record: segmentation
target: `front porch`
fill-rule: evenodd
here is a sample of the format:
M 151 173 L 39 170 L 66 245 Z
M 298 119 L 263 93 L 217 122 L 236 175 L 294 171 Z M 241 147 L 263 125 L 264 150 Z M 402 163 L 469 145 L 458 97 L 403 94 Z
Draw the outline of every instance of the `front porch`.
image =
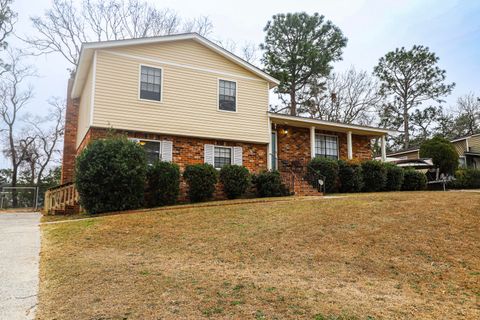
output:
M 316 157 L 321 157 L 342 160 L 366 161 L 373 158 L 371 144 L 372 139 L 380 139 L 381 145 L 381 158 L 384 162 L 386 158 L 386 147 L 385 138 L 389 131 L 385 129 L 329 122 L 320 120 L 270 113 L 269 118 L 270 137 L 268 165 L 270 170 L 279 170 L 287 186 L 297 194 L 302 195 L 311 194 L 311 189 L 306 192 L 299 190 L 298 185 L 304 186 L 305 179 L 309 180 L 315 189 L 319 190 L 318 180 L 322 176 L 320 172 L 316 173 L 318 177 L 314 179 L 306 178 L 307 174 L 311 175 L 308 165 L 309 161 Z

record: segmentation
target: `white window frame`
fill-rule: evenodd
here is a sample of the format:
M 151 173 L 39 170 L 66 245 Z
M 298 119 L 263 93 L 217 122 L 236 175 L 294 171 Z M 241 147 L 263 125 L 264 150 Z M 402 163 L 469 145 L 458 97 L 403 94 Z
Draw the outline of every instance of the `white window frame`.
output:
M 164 76 L 164 68 L 160 66 L 156 65 L 152 65 L 141 63 L 140 65 L 139 63 L 138 74 L 138 81 L 137 79 L 138 85 L 137 96 L 139 101 L 154 103 L 158 104 L 159 103 L 163 103 L 163 93 L 164 84 L 163 86 Z M 160 100 L 155 100 L 145 99 L 141 98 L 141 72 L 142 66 L 147 67 L 159 69 L 161 71 L 160 92 Z M 148 141 L 144 139 L 140 139 L 146 141 Z
M 339 140 L 337 135 L 326 134 L 320 133 L 316 133 L 315 136 L 315 157 L 317 157 L 316 146 L 317 146 L 316 141 L 317 143 L 317 137 L 320 136 L 330 137 L 334 137 L 336 138 L 337 150 L 337 160 L 341 159 L 340 158 L 340 150 Z M 327 156 L 326 154 L 324 158 L 327 158 L 328 154 Z
M 129 138 L 129 140 L 134 142 L 139 143 L 142 141 L 149 142 L 157 142 L 159 145 L 159 161 L 163 161 L 162 156 L 162 147 L 163 143 L 162 142 L 163 140 L 148 139 L 138 138 Z
M 215 167 L 215 148 L 226 148 L 230 149 L 230 164 L 231 166 L 234 162 L 234 147 L 230 146 L 214 145 L 213 156 L 213 165 L 215 169 L 220 170 L 222 169 L 220 168 Z
M 217 78 L 217 92 L 216 96 L 217 104 L 217 111 L 221 112 L 234 113 L 238 113 L 238 83 L 236 80 L 225 78 Z M 220 109 L 220 96 L 219 91 L 220 81 L 225 81 L 234 82 L 235 84 L 235 111 L 227 110 Z

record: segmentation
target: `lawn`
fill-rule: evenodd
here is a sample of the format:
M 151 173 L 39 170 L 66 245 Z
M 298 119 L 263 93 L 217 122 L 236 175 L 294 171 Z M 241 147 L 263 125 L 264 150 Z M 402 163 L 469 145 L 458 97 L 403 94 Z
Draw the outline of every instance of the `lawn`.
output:
M 37 317 L 41 319 L 170 319 L 174 318 L 297 319 L 440 319 L 480 319 L 480 193 L 442 192 L 398 193 L 360 194 L 342 198 L 241 204 L 231 206 L 203 207 L 113 215 L 92 219 L 42 225 L 41 282 Z

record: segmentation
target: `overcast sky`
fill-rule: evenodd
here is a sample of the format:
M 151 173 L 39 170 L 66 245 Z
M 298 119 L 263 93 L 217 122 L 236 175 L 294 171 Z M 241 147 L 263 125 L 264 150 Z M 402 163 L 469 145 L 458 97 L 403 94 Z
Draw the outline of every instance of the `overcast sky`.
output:
M 294 1 L 280 0 L 258 0 L 226 1 L 204 0 L 191 1 L 173 0 L 151 1 L 162 7 L 173 9 L 182 17 L 189 18 L 207 14 L 215 25 L 211 38 L 225 40 L 229 39 L 241 44 L 248 42 L 261 43 L 264 37 L 263 28 L 273 14 L 304 11 L 308 13 L 318 12 L 338 26 L 349 39 L 341 62 L 335 63 L 335 71 L 341 71 L 351 66 L 371 72 L 378 59 L 387 52 L 403 46 L 408 48 L 415 44 L 426 45 L 440 57 L 440 67 L 447 70 L 447 81 L 456 82 L 457 86 L 451 96 L 447 99 L 448 103 L 454 103 L 457 97 L 471 91 L 480 94 L 480 1 L 420 0 L 415 1 L 401 0 L 298 0 Z M 52 96 L 65 97 L 69 65 L 62 57 L 56 54 L 32 58 L 31 62 L 38 70 L 39 78 L 32 81 L 35 91 L 35 98 L 28 108 L 30 112 L 40 113 L 47 108 L 46 100 Z M 13 8 L 19 14 L 19 20 L 16 26 L 16 33 L 21 36 L 33 33 L 29 17 L 42 14 L 50 5 L 50 0 L 14 0 Z M 10 39 L 11 46 L 23 46 L 20 40 Z M 0 165 L 7 165 L 1 160 Z

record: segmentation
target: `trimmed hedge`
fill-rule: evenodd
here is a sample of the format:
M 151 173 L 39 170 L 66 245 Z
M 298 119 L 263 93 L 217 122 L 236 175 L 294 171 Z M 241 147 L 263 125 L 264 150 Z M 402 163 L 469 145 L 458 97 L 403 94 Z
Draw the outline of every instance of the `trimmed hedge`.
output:
M 375 192 L 384 190 L 387 182 L 387 170 L 382 162 L 374 160 L 368 160 L 361 164 L 363 175 L 363 181 L 364 185 L 363 187 L 363 191 L 368 192 Z
M 157 161 L 152 165 L 147 167 L 145 194 L 145 202 L 147 207 L 153 207 L 176 204 L 179 193 L 180 171 L 178 165 L 173 163 Z
M 404 179 L 404 169 L 401 168 L 394 164 L 390 163 L 384 163 L 384 166 L 386 170 L 386 181 L 385 190 L 388 191 L 397 191 L 401 190 Z
M 309 163 L 308 169 L 311 173 L 312 168 L 317 171 L 325 177 L 325 191 L 328 193 L 333 193 L 338 192 L 339 182 L 339 165 L 337 160 L 317 157 L 312 159 Z
M 419 171 L 418 171 L 411 169 L 408 169 L 404 170 L 404 180 L 402 186 L 402 190 L 409 191 L 413 191 L 422 190 L 426 189 L 427 179 L 425 174 Z
M 91 143 L 80 153 L 76 159 L 75 176 L 75 184 L 80 197 L 81 204 L 87 212 L 93 214 L 112 211 L 116 211 L 134 209 L 141 207 L 144 199 L 144 189 L 146 170 L 146 165 L 145 154 L 143 148 L 135 143 L 128 140 L 124 137 L 117 137 L 100 140 L 96 140 Z
M 339 169 L 339 182 L 340 186 L 339 190 L 343 193 L 360 192 L 363 187 L 363 182 L 362 169 L 360 165 L 356 163 L 349 162 L 341 160 L 338 161 Z
M 234 199 L 239 197 L 243 195 L 246 191 L 250 185 L 250 174 L 247 168 L 237 165 L 225 165 L 220 171 L 220 180 L 223 185 L 225 194 L 226 194 L 228 199 Z
M 283 183 L 281 179 L 280 173 L 277 171 L 266 171 L 254 176 L 253 182 L 256 188 L 256 192 L 258 197 L 274 197 L 290 195 L 287 189 Z
M 183 178 L 184 177 L 188 185 L 188 195 L 191 202 L 198 202 L 205 201 L 211 199 L 215 190 L 215 186 L 217 182 L 217 178 L 218 174 L 217 170 L 210 164 L 197 164 L 187 166 L 183 174 Z
M 455 180 L 449 183 L 449 187 L 460 189 L 473 189 L 480 188 L 480 170 L 476 169 L 460 169 L 455 172 Z

